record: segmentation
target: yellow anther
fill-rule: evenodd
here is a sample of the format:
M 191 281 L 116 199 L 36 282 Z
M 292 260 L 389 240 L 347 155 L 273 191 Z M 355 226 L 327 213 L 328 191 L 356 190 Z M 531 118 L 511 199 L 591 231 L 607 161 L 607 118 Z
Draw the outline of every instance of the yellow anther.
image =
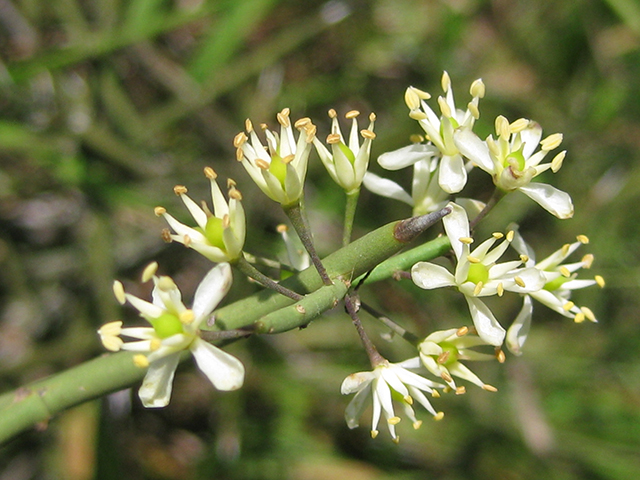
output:
M 330 109 L 328 112 L 328 116 L 332 119 L 337 117 L 337 113 L 335 109 Z
M 254 129 L 253 125 L 250 119 L 247 118 L 245 121 L 245 129 L 247 133 L 251 133 Z
M 405 395 L 403 398 L 404 401 L 409 405 L 413 405 L 413 398 L 409 395 Z
M 442 371 L 440 374 L 441 378 L 446 382 L 452 382 L 453 380 L 450 374 L 446 371 Z
M 428 118 L 426 114 L 423 112 L 419 110 L 414 110 L 410 111 L 409 116 L 410 118 L 418 121 L 423 120 Z
M 195 320 L 195 316 L 194 312 L 190 309 L 187 309 L 179 314 L 179 318 L 180 322 L 184 325 L 190 325 Z
M 154 214 L 157 216 L 161 216 L 165 214 L 166 213 L 166 209 L 164 207 L 158 206 L 154 208 Z
M 442 352 L 437 358 L 437 363 L 443 364 L 447 362 L 450 356 L 450 352 L 446 351 L 444 352 Z
M 367 129 L 364 129 L 360 131 L 361 136 L 366 139 L 374 139 L 376 138 L 376 134 L 373 132 Z
M 244 160 L 244 153 L 242 149 L 243 148 L 237 148 L 236 151 L 236 159 L 239 163 L 240 162 Z
M 295 158 L 295 156 L 293 153 L 282 158 L 282 160 L 284 164 L 288 164 L 292 162 Z
M 479 258 L 471 256 L 472 255 L 467 255 L 467 260 L 471 263 L 476 264 L 481 262 L 481 260 Z
M 371 430 L 371 435 L 372 439 L 374 439 L 378 436 L 379 432 L 380 431 L 375 430 Z
M 565 256 L 567 255 L 569 250 L 571 246 L 570 244 L 564 244 L 561 248 L 561 252 L 563 256 Z
M 116 336 L 120 335 L 122 329 L 123 321 L 114 321 L 103 325 L 98 331 L 100 336 Z
M 395 416 L 387 419 L 387 422 L 391 425 L 397 425 L 401 420 L 401 418 L 396 416 Z
M 568 278 L 571 276 L 571 272 L 569 270 L 566 266 L 561 266 L 559 269 L 560 272 L 562 276 Z
M 512 230 L 508 232 L 507 231 L 506 238 L 508 242 L 512 242 L 514 238 L 515 232 Z
M 348 119 L 352 119 L 357 118 L 360 114 L 360 112 L 356 110 L 351 110 L 345 114 L 345 118 Z
M 503 296 L 505 290 L 502 282 L 498 283 L 498 284 L 496 288 L 498 296 L 501 297 Z
M 309 126 L 310 125 L 312 125 L 311 119 L 308 117 L 304 117 L 299 119 L 294 123 L 294 127 L 299 130 L 304 129 L 306 130 Z
M 191 237 L 187 234 L 186 233 L 183 237 L 183 241 L 182 242 L 185 246 L 186 247 L 190 247 L 192 241 Z
M 122 305 L 124 305 L 126 301 L 126 298 L 123 285 L 122 283 L 116 280 L 113 284 L 113 291 L 116 298 L 118 302 Z
M 261 130 L 265 131 L 268 130 L 268 125 L 265 123 L 261 123 L 259 126 Z
M 164 292 L 168 292 L 177 288 L 173 280 L 168 276 L 160 276 L 157 281 L 156 285 L 158 289 Z
M 581 307 L 581 312 L 585 315 L 586 319 L 587 319 L 592 322 L 596 322 L 597 321 L 595 316 L 592 310 L 587 307 Z
M 483 287 L 484 287 L 484 283 L 481 281 L 479 281 L 476 285 L 473 292 L 474 296 L 478 296 L 481 292 Z
M 421 426 L 423 422 L 419 420 L 416 420 L 412 425 L 415 430 L 419 429 Z
M 556 155 L 551 162 L 551 169 L 553 173 L 557 173 L 562 166 L 564 160 L 566 156 L 566 150 L 565 150 Z
M 485 86 L 482 80 L 483 79 L 477 79 L 472 82 L 470 89 L 470 93 L 472 97 L 483 98 L 485 95 Z
M 248 140 L 248 139 L 247 135 L 243 132 L 239 132 L 234 138 L 233 143 L 234 147 L 238 149 L 242 147 Z
M 431 393 L 432 398 L 440 398 L 441 395 L 440 394 L 438 390 L 433 390 Z
M 178 185 L 174 186 L 173 190 L 176 195 L 186 194 L 188 191 L 186 187 L 182 185 Z
M 242 200 L 242 196 L 241 192 L 237 189 L 232 187 L 228 192 L 229 198 L 237 201 L 241 201 Z
M 449 75 L 448 72 L 444 71 L 441 80 L 441 86 L 444 92 L 448 92 L 451 87 L 451 80 Z
M 475 103 L 469 102 L 467 106 L 468 111 L 469 111 L 475 120 L 479 119 L 480 115 L 479 109 Z
M 525 255 L 526 254 L 521 254 L 520 256 L 520 260 L 524 263 L 526 264 L 529 260 L 529 256 Z
M 395 438 L 392 438 L 392 442 L 396 444 L 399 444 L 400 440 L 400 436 L 396 436 Z
M 500 239 L 504 237 L 504 234 L 500 232 L 493 232 L 492 235 L 495 239 Z
M 580 312 L 575 315 L 574 320 L 575 323 L 583 323 L 586 317 L 584 313 L 582 312 Z
M 158 263 L 154 261 L 147 265 L 143 271 L 142 276 L 142 281 L 143 283 L 148 281 L 154 276 L 158 269 Z
M 509 126 L 510 133 L 514 134 L 517 133 L 521 132 L 527 128 L 528 128 L 531 122 L 528 119 L 522 118 L 519 119 L 511 123 Z
M 141 354 L 136 354 L 138 355 L 134 355 L 133 359 L 134 365 L 140 368 L 145 368 L 149 366 L 149 362 L 147 357 L 146 356 Z
M 603 288 L 605 285 L 605 281 L 603 277 L 599 275 L 596 275 L 594 278 L 599 287 Z
M 587 269 L 591 268 L 592 264 L 593 264 L 594 258 L 593 254 L 587 254 L 582 258 L 581 262 L 583 263 L 583 268 Z
M 204 170 L 204 175 L 209 179 L 216 179 L 217 177 L 217 173 L 210 167 L 205 167 Z
M 266 161 L 262 159 L 258 158 L 256 158 L 255 161 L 256 166 L 261 169 L 264 170 L 269 170 L 269 168 L 270 164 Z
M 450 107 L 447 103 L 445 98 L 441 97 L 438 97 L 438 102 L 441 112 L 443 116 L 449 118 L 452 116 L 452 112 Z
M 331 145 L 334 144 L 338 144 L 341 142 L 341 138 L 340 134 L 336 133 L 332 133 L 327 136 L 326 142 Z
M 371 112 L 369 116 L 370 123 L 371 122 L 375 122 L 375 121 L 377 117 L 375 113 Z
M 164 242 L 169 243 L 171 243 L 173 239 L 171 238 L 171 234 L 169 229 L 165 228 L 161 231 L 161 238 Z
M 288 229 L 287 225 L 283 224 L 279 224 L 276 228 L 276 229 L 278 233 L 283 233 L 288 231 Z
M 462 326 L 464 327 L 460 327 L 456 332 L 456 336 L 461 337 L 467 335 L 469 332 L 469 328 L 466 326 Z
M 461 395 L 466 393 L 466 387 L 464 386 L 458 386 L 457 388 L 456 386 L 455 393 L 457 395 Z
M 496 392 L 498 391 L 496 387 L 493 386 L 488 384 L 485 384 L 481 387 L 485 390 L 491 392 Z
M 225 214 L 222 219 L 222 225 L 223 229 L 229 228 L 230 224 L 230 218 L 229 214 Z
M 540 142 L 542 151 L 548 151 L 552 150 L 556 148 L 561 144 L 563 139 L 563 135 L 559 133 L 551 134 Z
M 285 127 L 289 127 L 291 125 L 289 117 L 290 113 L 290 109 L 288 108 L 284 108 L 283 110 L 276 115 L 277 120 L 281 125 Z
M 506 356 L 503 350 L 499 348 L 496 348 L 495 353 L 496 359 L 497 359 L 499 363 L 504 363 L 506 360 Z
M 121 348 L 124 342 L 120 337 L 111 335 L 101 335 L 101 341 L 104 347 L 108 350 L 114 352 L 120 351 Z
M 150 347 L 149 347 L 151 351 L 155 351 L 159 349 L 162 345 L 162 343 L 161 339 L 157 338 L 154 338 L 150 340 Z
M 495 128 L 496 134 L 500 137 L 509 137 L 510 133 L 509 122 L 504 116 L 500 115 L 495 119 Z
M 574 308 L 575 304 L 575 303 L 571 301 L 567 301 L 563 306 L 563 310 L 568 312 L 569 311 Z
M 417 134 L 411 134 L 409 138 L 410 142 L 415 144 L 416 143 L 420 143 L 425 141 L 425 139 L 423 135 Z
M 444 416 L 444 412 L 440 411 L 434 416 L 434 420 L 438 421 L 442 420 Z
M 459 240 L 461 243 L 468 244 L 472 244 L 474 241 L 474 239 L 470 237 L 460 237 Z
M 521 277 L 517 276 L 514 277 L 514 281 L 519 287 L 523 288 L 525 287 L 525 283 Z
M 588 244 L 589 242 L 589 238 L 585 235 L 581 234 L 576 237 L 578 241 L 582 244 Z

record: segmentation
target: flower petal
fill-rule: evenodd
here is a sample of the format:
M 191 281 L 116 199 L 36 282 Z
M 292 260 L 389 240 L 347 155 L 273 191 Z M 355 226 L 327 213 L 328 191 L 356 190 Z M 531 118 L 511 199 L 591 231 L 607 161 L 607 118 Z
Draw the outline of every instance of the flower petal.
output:
M 460 240 L 460 238 L 466 238 L 470 236 L 469 223 L 466 211 L 456 203 L 450 202 L 447 206 L 452 208 L 452 212 L 443 218 L 443 224 L 448 237 L 450 241 L 459 263 L 462 256 L 467 254 L 469 248 L 467 244 L 463 244 Z
M 418 262 L 411 268 L 411 274 L 413 282 L 419 287 L 425 289 L 433 289 L 442 287 L 453 286 L 455 285 L 455 280 L 453 275 L 447 270 L 444 267 L 427 262 Z
M 454 133 L 454 142 L 461 154 L 470 160 L 480 168 L 490 174 L 494 174 L 494 164 L 489 152 L 486 142 L 482 141 L 477 135 L 467 128 L 459 128 Z
M 243 365 L 238 359 L 197 337 L 190 348 L 198 367 L 209 379 L 216 389 L 224 391 L 228 391 L 235 390 L 241 387 L 243 383 L 245 370 Z
M 377 160 L 379 165 L 388 170 L 398 170 L 414 164 L 418 161 L 431 158 L 436 155 L 438 151 L 433 145 L 421 144 L 412 144 L 390 152 L 385 153 L 379 156 Z
M 467 180 L 467 173 L 461 154 L 457 154 L 452 156 L 446 155 L 442 157 L 440 164 L 439 177 L 438 179 L 440 187 L 446 192 L 452 194 L 460 192 L 465 187 Z
M 476 298 L 465 296 L 465 298 L 468 304 L 473 321 L 479 336 L 486 342 L 491 345 L 498 346 L 502 344 L 506 333 L 503 327 L 498 322 L 488 307 L 480 300 Z
M 526 340 L 530 327 L 532 315 L 532 304 L 531 297 L 525 294 L 522 308 L 518 315 L 508 330 L 506 336 L 506 344 L 508 348 L 513 354 L 518 356 L 522 354 L 522 348 Z
M 413 206 L 414 202 L 411 196 L 399 185 L 391 180 L 380 177 L 377 175 L 370 172 L 366 172 L 363 179 L 364 186 L 370 191 L 376 194 L 389 198 L 396 199 Z
M 230 289 L 232 282 L 232 274 L 230 265 L 227 263 L 221 263 L 208 272 L 208 273 L 200 283 L 195 294 L 192 309 L 197 321 L 201 321 L 210 314 Z
M 545 209 L 560 219 L 567 219 L 573 216 L 574 210 L 571 198 L 568 194 L 549 185 L 541 183 L 529 183 L 531 184 L 519 188 L 519 190 L 539 204 Z
M 175 353 L 153 361 L 150 365 L 139 391 L 139 396 L 144 406 L 148 408 L 158 408 L 166 406 L 170 400 L 174 375 L 180 358 L 180 353 Z

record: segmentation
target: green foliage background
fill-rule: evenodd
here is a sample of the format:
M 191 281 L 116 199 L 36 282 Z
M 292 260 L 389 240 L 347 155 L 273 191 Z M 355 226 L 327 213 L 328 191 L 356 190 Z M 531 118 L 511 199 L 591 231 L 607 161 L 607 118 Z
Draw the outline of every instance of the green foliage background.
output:
M 576 303 L 592 306 L 600 323 L 576 325 L 538 305 L 524 357 L 474 368 L 484 380 L 500 388 L 496 395 L 468 387 L 468 394 L 439 401 L 446 418 L 437 424 L 419 412 L 425 423 L 418 432 L 400 424 L 401 443 L 395 446 L 384 434 L 371 441 L 366 415 L 360 428 L 349 432 L 342 417 L 348 399 L 340 397 L 339 386 L 345 375 L 369 367 L 348 318 L 337 309 L 302 331 L 238 342 L 228 348 L 248 365 L 245 388 L 229 394 L 216 393 L 189 363 L 180 367 L 170 407 L 159 411 L 144 410 L 130 390 L 78 407 L 6 444 L 0 451 L 0 479 L 335 479 L 628 479 L 640 477 L 640 325 L 639 318 L 640 68 L 640 8 L 634 0 L 394 0 L 309 2 L 301 0 L 53 0 L 1 0 L 0 9 L 0 386 L 3 392 L 104 353 L 94 332 L 100 324 L 120 318 L 136 321 L 134 312 L 117 306 L 110 289 L 114 278 L 124 279 L 128 290 L 145 296 L 150 291 L 136 282 L 145 264 L 158 259 L 163 273 L 172 274 L 188 299 L 210 264 L 192 251 L 159 240 L 163 222 L 153 215 L 153 206 L 162 205 L 184 221 L 188 216 L 171 190 L 175 184 L 186 184 L 195 199 L 208 198 L 202 167 L 211 165 L 223 179 L 234 178 L 243 194 L 249 222 L 248 252 L 272 256 L 283 251 L 274 227 L 285 220 L 277 206 L 264 198 L 235 160 L 232 140 L 246 118 L 275 125 L 275 112 L 290 106 L 293 118 L 311 116 L 323 140 L 328 132 L 327 110 L 375 112 L 378 118 L 372 156 L 403 146 L 418 127 L 408 116 L 402 97 L 408 84 L 439 95 L 442 70 L 450 72 L 459 104 L 467 104 L 470 81 L 481 76 L 488 87 L 477 126 L 482 137 L 492 132 L 495 115 L 536 119 L 548 133 L 563 132 L 568 156 L 560 172 L 545 179 L 574 196 L 576 216 L 559 222 L 524 197 L 508 196 L 480 227 L 480 237 L 516 219 L 541 258 L 583 233 L 592 241 L 581 253 L 595 253 L 594 272 L 606 277 L 607 289 L 578 291 Z M 364 289 L 362 297 L 420 334 L 471 323 L 465 307 L 453 292 L 423 292 L 405 283 L 388 282 Z M 327 254 L 340 244 L 343 195 L 313 156 L 307 187 L 307 203 L 320 251 Z M 355 235 L 411 213 L 409 207 L 362 192 Z M 399 339 L 390 344 L 373 334 L 384 355 L 396 362 L 413 354 Z M 474 171 L 467 191 L 485 200 L 489 192 L 486 177 Z M 238 275 L 229 302 L 256 289 Z M 499 319 L 513 318 L 519 307 L 516 299 L 499 305 Z M 408 186 L 410 171 L 391 175 Z M 384 332 L 375 322 L 364 319 L 371 332 Z

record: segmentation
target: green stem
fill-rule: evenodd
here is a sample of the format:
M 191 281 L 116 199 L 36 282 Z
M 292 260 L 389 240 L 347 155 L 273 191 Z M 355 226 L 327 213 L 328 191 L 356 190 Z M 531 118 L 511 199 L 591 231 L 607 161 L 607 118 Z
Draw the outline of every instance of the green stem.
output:
M 344 297 L 346 309 L 350 316 L 369 358 L 372 368 L 374 368 L 384 362 L 386 360 L 380 354 L 366 333 L 364 329 L 357 313 L 359 308 L 359 301 L 356 294 L 349 294 Z
M 281 285 L 258 270 L 244 258 L 240 257 L 233 265 L 237 267 L 241 272 L 255 280 L 262 285 L 275 291 L 282 295 L 292 299 L 295 301 L 301 299 L 303 296 Z
M 351 192 L 346 192 L 346 202 L 343 233 L 342 246 L 347 246 L 351 241 L 352 232 L 358 200 L 360 192 L 360 188 L 359 188 Z
M 325 287 L 312 267 L 282 282 L 286 287 L 310 293 L 295 303 L 291 299 L 271 290 L 264 290 L 216 311 L 216 323 L 209 329 L 220 330 L 243 329 L 248 332 L 263 333 L 275 333 L 303 327 L 323 312 L 334 307 L 347 292 L 351 279 L 364 274 L 404 247 L 411 238 L 407 234 L 406 221 L 390 223 L 372 232 L 325 258 L 324 262 L 336 283 Z M 0 444 L 36 424 L 45 425 L 53 416 L 70 407 L 133 385 L 144 377 L 146 370 L 135 366 L 130 351 L 102 356 L 70 369 L 0 396 Z M 396 236 L 397 231 L 403 232 L 401 242 Z M 420 233 L 415 229 L 414 237 Z
M 305 248 L 309 254 L 312 262 L 321 278 L 324 285 L 331 285 L 332 282 L 325 268 L 316 251 L 310 229 L 303 214 L 301 204 L 297 203 L 292 206 L 284 207 L 283 208 Z

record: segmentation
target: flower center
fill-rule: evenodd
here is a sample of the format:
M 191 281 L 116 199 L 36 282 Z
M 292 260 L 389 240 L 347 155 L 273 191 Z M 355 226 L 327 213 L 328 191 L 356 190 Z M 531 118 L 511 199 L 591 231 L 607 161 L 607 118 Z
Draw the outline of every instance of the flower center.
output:
M 458 361 L 458 349 L 452 344 L 447 342 L 443 342 L 438 345 L 443 349 L 443 353 L 438 358 L 443 359 L 439 362 L 444 366 L 448 366 Z
M 271 161 L 269 167 L 269 172 L 277 178 L 280 182 L 282 187 L 285 188 L 286 170 L 286 164 L 283 160 L 281 156 L 277 154 L 273 154 L 271 157 Z
M 151 321 L 153 327 L 156 333 L 160 338 L 164 339 L 176 334 L 182 333 L 184 332 L 182 324 L 177 316 L 170 313 L 164 313 L 159 317 Z
M 480 263 L 474 263 L 470 264 L 468 273 L 467 280 L 477 285 L 480 282 L 486 283 L 489 278 L 489 273 L 487 267 Z
M 205 228 L 205 235 L 210 244 L 223 250 L 226 250 L 224 242 L 223 233 L 224 228 L 222 219 L 214 216 L 210 216 L 207 220 Z
M 545 284 L 543 288 L 548 291 L 554 291 L 558 289 L 566 282 L 571 279 L 561 276 L 559 276 L 559 277 Z
M 513 168 L 517 168 L 518 171 L 522 172 L 525 167 L 525 159 L 522 151 L 524 147 L 524 144 L 521 148 L 516 151 L 512 151 L 504 160 L 504 167 L 507 168 L 510 166 Z

